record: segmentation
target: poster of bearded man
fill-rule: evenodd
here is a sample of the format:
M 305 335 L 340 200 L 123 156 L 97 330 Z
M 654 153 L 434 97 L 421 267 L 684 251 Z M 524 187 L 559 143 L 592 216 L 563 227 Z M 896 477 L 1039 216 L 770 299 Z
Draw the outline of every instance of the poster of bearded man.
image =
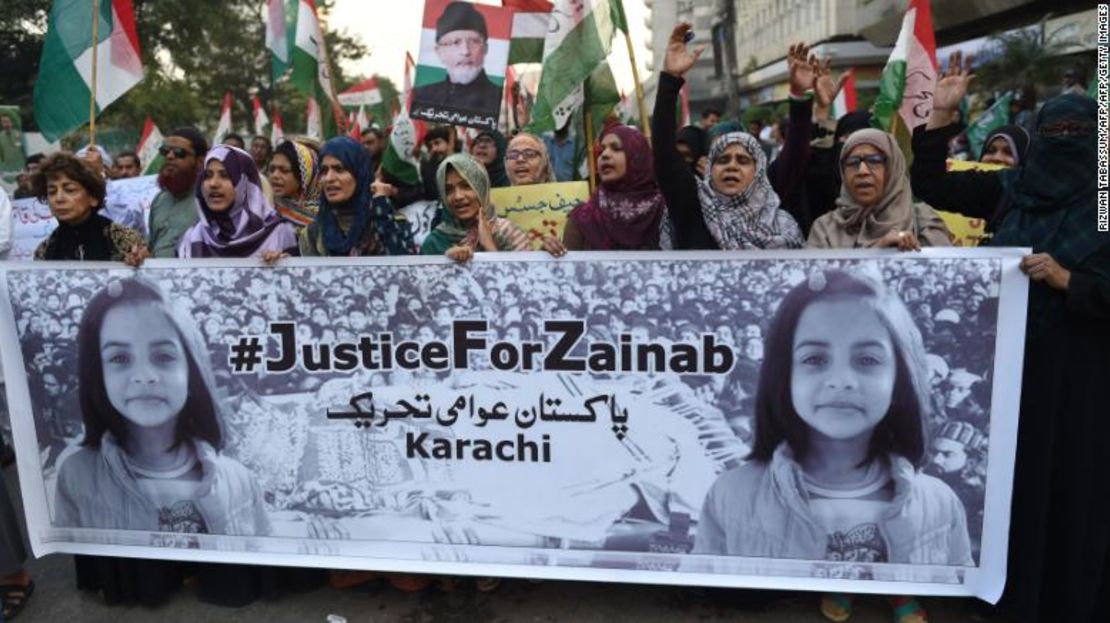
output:
M 512 10 L 501 7 L 475 4 L 458 0 L 429 0 L 425 6 L 420 52 L 411 104 L 411 117 L 444 124 L 495 130 L 499 119 L 512 25 Z

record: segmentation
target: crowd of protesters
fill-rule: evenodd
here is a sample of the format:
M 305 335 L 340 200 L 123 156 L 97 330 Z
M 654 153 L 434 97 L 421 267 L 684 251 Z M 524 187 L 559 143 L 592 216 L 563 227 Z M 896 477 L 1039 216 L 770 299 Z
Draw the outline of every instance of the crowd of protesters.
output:
M 828 110 L 841 85 L 804 44 L 791 45 L 789 118 L 766 127 L 746 128 L 710 109 L 699 125 L 678 129 L 675 111 L 684 76 L 700 54 L 685 44 L 688 24 L 675 28 L 668 45 L 649 140 L 635 127 L 607 124 L 593 149 L 599 185 L 588 200 L 571 211 L 563 237 L 547 236 L 541 246 L 555 258 L 576 250 L 761 250 L 885 248 L 909 251 L 952 244 L 939 209 L 987 220 L 991 245 L 1034 249 L 1021 262 L 1030 290 L 1007 583 L 1000 607 L 1018 620 L 1094 621 L 1110 581 L 1104 562 L 1110 559 L 1110 489 L 1097 474 L 1110 436 L 1098 394 L 1110 378 L 1110 234 L 1096 231 L 1096 104 L 1084 95 L 1068 91 L 986 137 L 981 159 L 1008 167 L 1000 171 L 947 172 L 945 164 L 964 129 L 954 118 L 971 78 L 971 60 L 954 55 L 937 80 L 931 119 L 914 131 L 910 164 L 893 136 L 873 128 L 865 110 L 831 121 Z M 159 151 L 165 161 L 144 233 L 102 216 L 106 179 L 139 175 L 138 157 L 130 151 L 111 158 L 101 148 L 29 158 L 16 195 L 46 199 L 59 226 L 35 251 L 35 260 L 108 260 L 140 265 L 146 257 L 239 257 L 279 264 L 287 256 L 443 255 L 464 263 L 480 252 L 528 250 L 528 239 L 514 223 L 498 217 L 488 195 L 491 187 L 565 181 L 576 174 L 565 130 L 552 137 L 482 131 L 462 154 L 454 128 L 434 127 L 424 136 L 419 181 L 405 184 L 380 166 L 388 135 L 375 127 L 354 138 L 270 140 L 229 136 L 213 147 L 195 127 L 170 131 Z M 193 314 L 212 353 L 246 329 L 261 335 L 267 318 L 296 317 L 304 337 L 329 342 L 371 331 L 394 331 L 400 339 L 440 338 L 453 317 L 493 318 L 498 335 L 526 340 L 539 334 L 542 318 L 583 317 L 600 339 L 625 330 L 658 340 L 686 341 L 708 326 L 743 356 L 725 382 L 691 377 L 679 381 L 726 410 L 730 426 L 747 445 L 757 435 L 759 370 L 777 306 L 804 277 L 788 277 L 800 268 L 787 260 L 766 272 L 745 272 L 733 264 L 709 264 L 691 284 L 675 271 L 661 272 L 638 287 L 619 262 L 567 264 L 563 280 L 553 284 L 517 266 L 492 283 L 421 280 L 384 283 L 370 272 L 359 283 L 333 281 L 326 269 L 305 272 L 327 299 L 354 311 L 341 315 L 289 287 L 220 273 L 196 277 Z M 948 485 L 962 503 L 975 551 L 982 532 L 993 359 L 998 297 L 988 265 L 967 260 L 922 273 L 891 263 L 885 273 L 923 336 L 928 369 L 927 458 L 907 457 Z M 33 290 L 16 318 L 41 382 L 31 390 L 66 405 L 39 423 L 49 466 L 81 435 L 80 405 L 73 404 L 74 363 L 58 357 L 64 341 L 76 340 L 89 291 Z M 78 556 L 78 586 L 104 591 L 110 602 L 158 603 L 183 578 L 180 564 Z M 279 570 L 205 565 L 194 572 L 202 595 L 218 603 L 238 604 L 298 580 Z M 16 548 L 0 571 L 21 582 L 4 591 L 4 618 L 17 614 L 34 585 L 19 570 L 23 554 Z M 421 198 L 440 202 L 433 229 L 419 246 L 399 209 Z M 266 395 L 317 391 L 325 379 L 301 386 L 284 379 L 240 379 L 238 391 Z M 835 594 L 823 597 L 820 611 L 832 621 L 851 616 L 851 596 Z M 900 623 L 924 622 L 927 614 L 913 598 L 896 598 L 893 602 Z M 18 540 L 18 528 L 2 527 L 5 540 Z

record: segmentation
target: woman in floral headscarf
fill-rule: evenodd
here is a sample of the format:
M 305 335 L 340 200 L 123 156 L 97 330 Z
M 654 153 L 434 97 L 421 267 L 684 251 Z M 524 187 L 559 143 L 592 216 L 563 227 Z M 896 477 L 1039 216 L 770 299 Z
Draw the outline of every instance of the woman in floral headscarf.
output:
M 183 234 L 176 255 L 181 258 L 200 257 L 260 257 L 267 252 L 280 252 L 296 247 L 296 235 L 292 225 L 284 221 L 264 197 L 259 173 L 252 157 L 245 151 L 225 145 L 220 145 L 207 152 L 204 168 L 196 184 L 196 191 L 199 221 Z
M 658 250 L 660 246 L 660 228 L 666 212 L 666 203 L 655 179 L 651 148 L 646 138 L 637 129 L 624 125 L 613 125 L 603 131 L 599 140 L 597 160 L 600 181 L 599 187 L 593 196 L 570 213 L 564 232 L 563 242 L 569 250 Z
M 318 163 L 318 150 L 300 141 L 285 141 L 278 145 L 268 167 L 268 179 L 273 190 L 274 206 L 281 217 L 292 224 L 298 231 L 312 222 L 317 215 L 319 190 L 316 184 L 316 174 Z

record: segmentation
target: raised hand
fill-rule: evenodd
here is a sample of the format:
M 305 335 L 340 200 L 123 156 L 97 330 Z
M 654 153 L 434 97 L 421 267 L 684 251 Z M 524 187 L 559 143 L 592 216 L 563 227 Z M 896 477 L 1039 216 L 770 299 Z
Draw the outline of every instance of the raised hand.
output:
M 817 58 L 806 44 L 802 42 L 790 45 L 787 58 L 789 75 L 790 91 L 792 95 L 801 95 L 813 88 L 817 77 L 820 64 Z
M 672 32 L 666 50 L 663 71 L 676 77 L 681 77 L 690 70 L 704 51 L 704 47 L 699 47 L 691 53 L 685 39 L 692 26 L 688 23 L 684 22 L 677 25 Z
M 971 71 L 973 57 L 970 53 L 965 59 L 960 51 L 951 53 L 946 70 L 939 75 L 934 91 L 933 100 L 933 109 L 948 112 L 958 109 L 961 100 L 966 96 L 970 81 L 974 76 Z
M 843 87 L 850 74 L 848 72 L 842 73 L 835 81 L 832 77 L 831 66 L 831 59 L 827 59 L 822 63 L 818 62 L 818 74 L 815 83 L 815 103 L 820 108 L 829 108 L 839 92 Z

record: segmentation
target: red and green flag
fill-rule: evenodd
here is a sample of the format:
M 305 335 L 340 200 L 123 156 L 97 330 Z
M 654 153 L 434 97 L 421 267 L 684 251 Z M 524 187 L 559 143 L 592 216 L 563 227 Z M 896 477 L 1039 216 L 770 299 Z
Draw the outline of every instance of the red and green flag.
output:
M 932 96 L 937 80 L 936 44 L 930 5 L 930 0 L 909 0 L 898 39 L 881 76 L 880 91 L 873 109 L 873 125 L 895 135 L 904 152 L 908 152 L 909 140 L 914 128 L 927 122 L 932 112 Z
M 50 142 L 89 122 L 90 104 L 93 90 L 92 65 L 94 50 L 97 58 L 96 99 L 95 113 L 99 113 L 142 80 L 143 74 L 139 43 L 131 0 L 99 0 L 97 5 L 98 15 L 97 42 L 93 44 L 93 3 L 88 0 L 55 0 L 51 10 L 33 97 L 35 118 L 40 130 Z
M 550 16 L 554 4 L 547 0 L 502 0 L 502 5 L 514 9 L 512 25 L 512 37 L 510 42 L 508 64 L 524 63 L 539 63 L 543 61 L 544 43 L 549 28 Z

